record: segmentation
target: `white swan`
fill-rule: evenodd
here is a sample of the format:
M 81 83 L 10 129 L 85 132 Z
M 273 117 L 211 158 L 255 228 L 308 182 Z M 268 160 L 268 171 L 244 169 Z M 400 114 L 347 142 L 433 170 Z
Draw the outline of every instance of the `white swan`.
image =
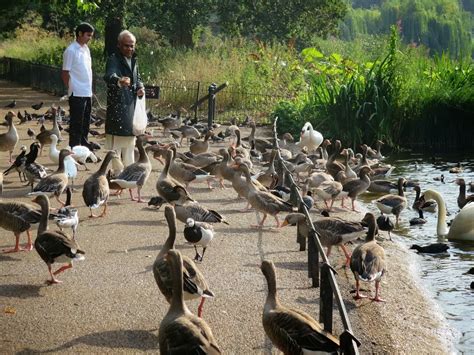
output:
M 300 137 L 300 141 L 295 144 L 298 145 L 302 148 L 306 146 L 307 147 L 309 152 L 316 150 L 323 141 L 323 137 L 321 133 L 313 129 L 313 128 L 311 124 L 312 123 L 306 122 L 301 131 Z
M 427 190 L 424 194 L 424 199 L 427 200 L 432 199 L 436 201 L 438 205 L 438 213 L 437 232 L 438 236 L 447 236 L 448 240 L 467 241 L 474 241 L 474 204 L 468 204 L 458 213 L 452 222 L 448 231 L 446 220 L 446 209 L 444 200 L 440 193 L 432 190 Z

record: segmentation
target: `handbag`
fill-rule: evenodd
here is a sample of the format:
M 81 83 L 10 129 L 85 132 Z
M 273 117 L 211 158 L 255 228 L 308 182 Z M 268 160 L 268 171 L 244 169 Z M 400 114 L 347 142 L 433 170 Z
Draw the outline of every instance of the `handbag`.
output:
M 141 97 L 137 97 L 135 105 L 135 108 L 133 120 L 133 127 L 132 125 L 133 133 L 136 137 L 137 136 L 145 133 L 145 130 L 147 126 L 148 120 L 148 119 L 146 111 L 145 94 Z

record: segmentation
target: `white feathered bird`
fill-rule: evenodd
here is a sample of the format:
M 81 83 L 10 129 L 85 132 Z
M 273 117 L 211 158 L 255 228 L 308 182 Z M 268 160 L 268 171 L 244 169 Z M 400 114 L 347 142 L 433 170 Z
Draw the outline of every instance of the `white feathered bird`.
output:
M 79 145 L 69 149 L 74 153 L 74 157 L 79 164 L 84 165 L 85 169 L 89 170 L 87 166 L 86 165 L 87 159 L 91 159 L 89 160 L 96 164 L 99 160 L 95 154 L 88 148 L 84 146 Z
M 68 176 L 72 182 L 72 187 L 74 184 L 74 180 L 77 176 L 77 169 L 78 163 L 74 160 L 73 156 L 66 156 L 64 160 L 65 170 Z M 52 133 L 51 138 L 51 144 L 49 150 L 49 157 L 53 163 L 58 164 L 59 162 L 59 155 L 60 151 L 57 149 L 58 137 Z
M 306 122 L 301 131 L 300 136 L 300 141 L 295 144 L 302 148 L 307 146 L 308 152 L 315 151 L 323 141 L 323 137 L 321 133 L 313 129 L 311 123 Z
M 204 222 L 198 222 L 191 218 L 187 218 L 186 225 L 184 231 L 184 236 L 188 243 L 193 243 L 196 253 L 194 260 L 202 262 L 204 254 L 209 244 L 212 240 L 214 236 L 214 230 L 212 225 Z M 199 254 L 197 250 L 197 244 L 203 247 L 202 255 Z

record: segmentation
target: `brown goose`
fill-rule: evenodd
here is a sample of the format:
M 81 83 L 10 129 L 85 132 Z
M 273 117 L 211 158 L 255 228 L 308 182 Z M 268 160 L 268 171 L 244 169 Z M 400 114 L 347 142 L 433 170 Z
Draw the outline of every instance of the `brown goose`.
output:
M 277 296 L 277 286 L 275 266 L 273 262 L 264 260 L 261 265 L 261 270 L 266 279 L 268 287 L 268 291 L 264 307 L 262 319 L 262 323 L 266 334 L 276 348 L 277 348 L 286 355 L 301 354 L 306 354 L 320 352 L 336 352 L 339 348 L 339 341 L 331 334 L 323 330 L 320 324 L 312 317 L 308 314 L 300 310 L 287 307 L 281 304 Z
M 293 212 L 293 207 L 290 203 L 286 202 L 280 198 L 267 191 L 262 191 L 258 189 L 252 181 L 249 170 L 248 166 L 244 164 L 240 164 L 239 169 L 245 174 L 246 182 L 249 188 L 247 199 L 250 204 L 255 210 L 264 214 L 263 218 L 259 223 L 257 227 L 262 228 L 265 220 L 268 214 L 274 217 L 277 224 L 277 228 L 281 227 L 278 219 L 277 214 L 281 212 Z
M 273 150 L 270 159 L 268 169 L 264 172 L 258 175 L 256 179 L 264 186 L 268 189 L 272 189 L 277 185 L 278 181 L 278 174 L 277 174 L 275 169 L 274 162 L 277 152 L 276 150 Z
M 253 141 L 256 149 L 262 153 L 269 149 L 273 149 L 273 145 L 266 139 L 261 138 L 257 138 L 255 137 L 256 129 L 256 124 L 253 120 L 249 123 L 249 127 L 251 127 L 251 133 L 248 137 L 241 139 L 248 141 L 250 145 Z
M 459 185 L 459 192 L 457 200 L 457 201 L 458 206 L 461 210 L 466 204 L 474 202 L 474 194 L 470 195 L 466 197 L 466 184 L 464 179 L 460 178 L 459 178 L 455 180 L 456 184 Z
M 367 297 L 367 296 L 360 294 L 359 280 L 360 281 L 370 282 L 375 281 L 376 292 L 375 297 L 370 299 L 380 302 L 385 300 L 380 298 L 379 294 L 380 286 L 380 281 L 386 270 L 385 257 L 384 249 L 376 243 L 375 237 L 376 227 L 376 223 L 374 215 L 370 213 L 366 213 L 362 222 L 368 225 L 369 230 L 365 242 L 354 249 L 350 261 L 350 268 L 354 275 L 356 283 L 356 293 L 353 299 L 359 299 Z
M 55 278 L 56 275 L 68 269 L 73 267 L 72 262 L 74 260 L 84 260 L 84 256 L 85 252 L 81 250 L 77 243 L 67 235 L 65 233 L 57 231 L 48 231 L 48 224 L 49 210 L 50 206 L 48 197 L 45 195 L 39 195 L 32 201 L 40 205 L 42 213 L 37 235 L 34 245 L 36 250 L 42 259 L 47 265 L 51 279 L 46 281 L 49 284 L 54 284 L 62 282 Z M 53 273 L 51 265 L 56 262 L 67 263 Z
M 0 202 L 0 228 L 13 232 L 16 239 L 15 248 L 2 250 L 3 253 L 9 253 L 21 251 L 28 251 L 32 250 L 32 243 L 30 229 L 32 224 L 40 222 L 41 213 L 32 205 L 20 202 Z M 27 232 L 28 241 L 25 247 L 20 247 L 19 242 L 20 236 L 22 232 Z
M 169 234 L 162 248 L 158 254 L 153 265 L 153 271 L 155 280 L 160 290 L 165 297 L 167 301 L 171 303 L 174 292 L 173 289 L 174 276 L 172 275 L 168 261 L 168 257 L 170 250 L 174 248 L 176 236 L 176 220 L 175 213 L 172 207 L 166 205 L 164 214 L 168 224 Z M 198 309 L 198 316 L 201 318 L 203 306 L 205 299 L 214 297 L 213 293 L 210 289 L 203 275 L 192 260 L 186 256 L 182 256 L 184 268 L 181 274 L 185 280 L 184 285 L 182 284 L 181 289 L 184 293 L 184 299 L 187 300 L 202 298 Z
M 214 177 L 207 172 L 192 165 L 183 162 L 175 161 L 175 148 L 171 150 L 173 151 L 171 162 L 169 170 L 169 174 L 177 181 L 182 184 L 187 188 L 190 182 L 199 182 L 206 181 L 210 190 L 212 187 L 210 184 L 210 180 Z
M 42 155 L 42 151 L 45 145 L 50 144 L 52 143 L 51 136 L 51 135 L 55 134 L 58 138 L 60 140 L 61 140 L 61 136 L 56 116 L 55 116 L 53 120 L 53 126 L 51 130 L 46 130 L 42 131 L 36 136 L 36 140 L 41 144 L 40 155 Z
M 184 302 L 183 289 L 183 278 L 185 285 L 187 281 L 183 276 L 183 260 L 181 254 L 175 250 L 169 250 L 167 257 L 167 262 L 169 265 L 169 273 L 171 277 L 172 293 L 170 301 L 170 308 L 160 324 L 159 333 L 159 341 L 160 353 L 165 354 L 221 354 L 221 351 L 214 337 L 210 328 L 206 322 L 191 313 Z
M 213 135 L 213 134 L 212 130 L 209 130 L 205 135 L 203 140 L 202 141 L 195 138 L 191 138 L 190 140 L 190 144 L 189 149 L 192 154 L 199 154 L 207 152 L 209 147 L 209 140 Z
M 327 171 L 331 176 L 336 177 L 336 176 L 339 171 L 344 171 L 345 169 L 344 165 L 336 160 L 340 154 L 342 146 L 340 141 L 336 140 L 334 145 L 334 149 L 333 153 L 329 157 L 327 161 L 326 166 Z
M 219 180 L 220 187 L 225 190 L 224 180 L 232 181 L 235 174 L 235 170 L 230 166 L 230 155 L 226 149 L 222 148 L 219 150 L 219 154 L 223 156 L 223 160 L 217 164 L 213 171 L 214 176 Z
M 343 197 L 341 204 L 342 207 L 344 207 L 344 198 L 349 197 L 352 202 L 352 210 L 358 212 L 355 208 L 355 201 L 357 196 L 367 191 L 367 190 L 370 185 L 370 181 L 369 174 L 372 170 L 367 166 L 360 168 L 359 175 L 360 178 L 355 180 L 351 180 L 343 184 L 343 190 L 340 194 L 341 197 Z
M 138 161 L 128 166 L 115 178 L 109 181 L 112 183 L 116 183 L 123 189 L 128 188 L 130 195 L 132 201 L 145 202 L 141 198 L 141 190 L 149 178 L 152 168 L 151 163 L 144 149 L 143 145 L 147 138 L 142 135 L 137 138 L 136 143 L 139 153 L 139 157 Z M 137 193 L 138 197 L 136 200 L 132 193 L 132 188 L 137 188 Z
M 114 151 L 108 151 L 98 171 L 88 177 L 84 183 L 82 195 L 86 206 L 90 209 L 90 218 L 98 217 L 102 217 L 106 216 L 107 210 L 107 203 L 110 193 L 109 184 L 106 177 L 107 168 L 111 160 L 118 157 L 117 153 Z M 92 213 L 92 209 L 98 208 L 100 205 L 104 205 L 102 213 L 97 216 Z
M 399 221 L 399 216 L 402 211 L 407 207 L 407 200 L 404 194 L 403 187 L 406 182 L 404 178 L 400 177 L 398 180 L 398 195 L 391 194 L 385 195 L 375 201 L 376 205 L 382 213 L 389 214 L 394 214 L 396 217 L 396 225 Z
M 361 223 L 347 221 L 334 217 L 326 217 L 313 222 L 314 229 L 318 233 L 322 246 L 327 247 L 326 256 L 330 255 L 332 246 L 340 246 L 346 257 L 346 265 L 348 265 L 350 260 L 350 254 L 344 245 L 346 243 L 356 239 L 364 235 L 365 231 Z M 297 224 L 300 232 L 305 239 L 306 240 L 309 234 L 309 227 L 305 215 L 301 213 L 291 213 L 286 216 L 282 226 Z
M 4 173 L 2 172 L 0 172 L 0 195 L 4 194 L 3 193 L 3 189 Z
M 160 175 L 156 184 L 156 189 L 159 195 L 165 199 L 169 203 L 175 203 L 182 204 L 187 201 L 194 201 L 191 197 L 187 191 L 184 186 L 170 176 L 169 175 L 169 171 L 173 152 L 170 149 L 166 154 L 166 163 L 164 168 Z
M 327 208 L 331 211 L 335 200 L 337 196 L 341 193 L 343 187 L 341 183 L 337 181 L 325 181 L 318 186 L 314 191 L 324 202 Z M 329 206 L 327 200 L 331 200 L 331 204 Z
M 6 116 L 5 119 L 7 123 L 8 127 L 8 132 L 0 134 L 0 151 L 9 151 L 9 163 L 12 163 L 12 154 L 19 140 L 19 137 L 12 118 L 16 117 L 16 114 L 11 111 L 9 111 Z
M 64 160 L 66 156 L 74 154 L 65 148 L 60 151 L 58 169 L 53 173 L 40 180 L 37 185 L 33 188 L 33 192 L 30 192 L 29 195 L 40 195 L 46 193 L 50 193 L 54 195 L 59 203 L 63 206 L 66 204 L 60 200 L 60 195 L 62 194 L 68 183 L 68 176 L 65 170 Z

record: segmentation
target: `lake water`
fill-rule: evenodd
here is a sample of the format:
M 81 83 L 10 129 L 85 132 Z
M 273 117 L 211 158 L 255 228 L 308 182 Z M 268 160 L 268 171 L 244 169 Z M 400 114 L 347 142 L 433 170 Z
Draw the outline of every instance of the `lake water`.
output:
M 470 285 L 474 280 L 474 275 L 465 274 L 474 264 L 474 243 L 458 243 L 446 241 L 450 248 L 446 253 L 435 255 L 420 254 L 417 261 L 420 266 L 420 276 L 425 287 L 429 290 L 453 328 L 457 330 L 460 334 L 454 345 L 456 352 L 462 354 L 474 353 L 474 290 L 470 290 Z M 389 180 L 395 180 L 400 176 L 412 180 L 418 180 L 422 190 L 432 189 L 441 193 L 446 203 L 449 215 L 446 220 L 451 221 L 459 210 L 457 203 L 459 186 L 452 181 L 461 176 L 468 183 L 474 180 L 474 157 L 460 161 L 465 171 L 459 174 L 451 174 L 447 171 L 459 161 L 448 157 L 432 159 L 421 155 L 409 155 L 408 154 L 388 157 L 385 162 L 396 166 Z M 420 226 L 409 226 L 409 220 L 414 217 L 418 217 L 418 213 L 411 208 L 401 213 L 399 226 L 393 231 L 399 236 L 395 238 L 408 246 L 415 244 L 424 245 L 439 242 L 436 231 L 437 213 L 423 213 L 427 223 Z M 360 199 L 367 204 L 367 208 L 378 216 L 379 212 L 376 206 L 370 202 L 381 195 L 366 194 Z M 408 206 L 412 205 L 415 198 L 415 191 L 408 191 L 406 195 L 408 200 Z M 433 179 L 440 177 L 442 173 L 445 178 L 445 183 Z M 393 214 L 390 218 L 395 221 Z

